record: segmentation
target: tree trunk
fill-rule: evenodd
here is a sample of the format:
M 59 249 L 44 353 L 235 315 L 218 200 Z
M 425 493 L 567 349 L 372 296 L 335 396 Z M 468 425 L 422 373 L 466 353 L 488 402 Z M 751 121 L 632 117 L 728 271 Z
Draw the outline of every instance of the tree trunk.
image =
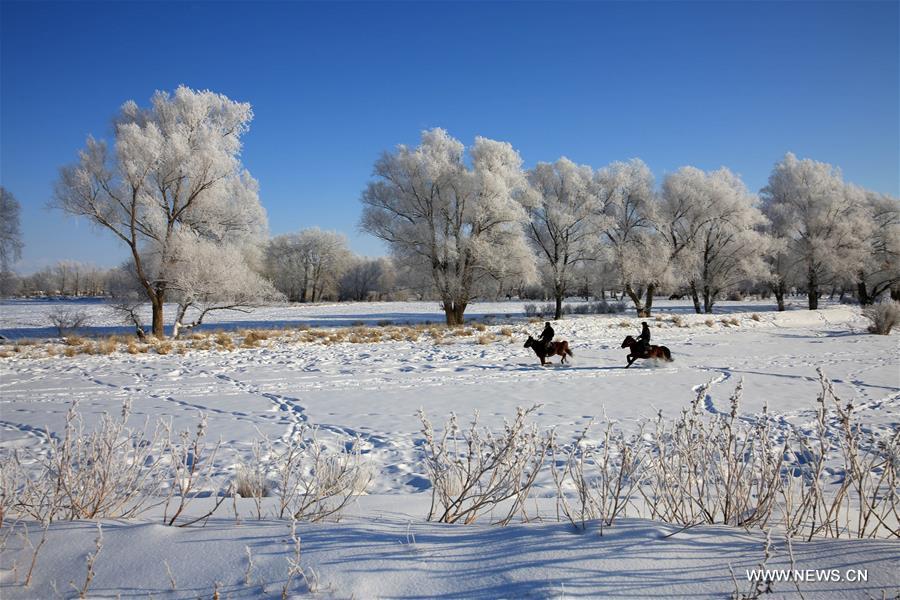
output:
M 646 309 L 645 309 L 639 292 L 637 292 L 632 288 L 630 284 L 626 284 L 625 288 L 624 293 L 626 293 L 632 301 L 635 307 L 638 316 L 647 316 L 645 313 Z
M 817 310 L 818 308 L 819 289 L 818 282 L 818 276 L 814 269 L 810 268 L 808 271 L 808 287 L 807 291 L 808 301 L 808 306 L 809 310 Z
M 151 300 L 152 308 L 152 334 L 161 339 L 165 337 L 163 312 L 164 300 L 164 295 L 158 292 Z
M 785 286 L 783 281 L 779 281 L 771 285 L 772 290 L 777 302 L 777 311 L 784 311 L 785 309 L 784 297 L 785 293 Z
M 655 289 L 655 284 L 649 284 L 646 291 L 644 310 L 644 314 L 638 315 L 644 317 L 650 317 L 651 315 L 653 300 Z
M 704 300 L 704 312 L 710 315 L 713 311 L 713 307 L 715 299 L 715 294 L 708 286 L 704 286 L 703 294 Z
M 695 281 L 690 281 L 690 291 L 695 311 L 696 315 L 701 313 L 701 308 L 700 304 L 699 297 Z
M 858 299 L 861 305 L 871 305 L 875 299 L 870 296 L 864 277 L 863 278 L 861 273 L 857 283 L 857 289 Z
M 466 303 L 450 301 L 443 301 L 443 307 L 445 312 L 446 324 L 450 326 L 462 325 L 464 321 L 464 312 L 466 307 Z
M 557 293 L 555 297 L 555 315 L 554 320 L 560 320 L 562 317 L 562 294 Z

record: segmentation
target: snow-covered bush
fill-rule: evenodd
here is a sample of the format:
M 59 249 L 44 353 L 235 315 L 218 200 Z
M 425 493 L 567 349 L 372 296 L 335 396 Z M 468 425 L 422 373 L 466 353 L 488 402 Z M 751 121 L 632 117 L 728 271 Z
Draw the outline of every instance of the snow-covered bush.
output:
M 342 440 L 340 450 L 332 451 L 319 441 L 317 429 L 305 429 L 295 435 L 281 448 L 277 448 L 266 439 L 269 470 L 275 473 L 278 503 L 278 517 L 315 522 L 330 519 L 339 520 L 343 511 L 357 497 L 365 492 L 372 478 L 368 464 L 363 460 L 359 440 Z
M 131 408 L 129 402 L 124 402 L 120 418 L 104 414 L 95 428 L 85 432 L 83 419 L 77 411 L 77 400 L 69 409 L 61 437 L 47 433 L 48 452 L 37 455 L 15 453 L 4 460 L 3 493 L 3 511 L 28 516 L 43 523 L 61 519 L 126 518 L 140 514 L 160 488 L 163 473 L 158 462 L 154 460 L 161 438 L 159 428 L 149 435 L 143 430 L 126 427 Z
M 432 485 L 432 501 L 427 519 L 447 523 L 472 523 L 480 516 L 499 508 L 504 515 L 495 522 L 506 525 L 519 513 L 525 519 L 525 504 L 534 481 L 541 469 L 553 443 L 553 431 L 541 433 L 535 425 L 528 425 L 527 419 L 540 405 L 536 405 L 526 410 L 520 407 L 514 420 L 505 424 L 502 432 L 495 433 L 479 426 L 477 411 L 469 428 L 461 431 L 455 415 L 451 414 L 440 437 L 436 436 L 433 426 L 423 411 L 419 412 L 424 440 L 425 465 Z
M 90 318 L 86 311 L 80 310 L 58 308 L 51 311 L 47 316 L 49 322 L 57 331 L 59 337 L 75 332 L 88 323 Z
M 773 446 L 766 411 L 750 425 L 740 421 L 737 416 L 742 394 L 742 384 L 738 384 L 730 399 L 730 413 L 709 415 L 702 408 L 709 385 L 700 386 L 690 407 L 683 410 L 680 418 L 669 425 L 660 416 L 657 420 L 644 475 L 646 485 L 640 489 L 652 518 L 687 525 L 699 523 L 718 523 L 743 527 L 764 525 L 770 518 L 775 506 L 784 452 Z
M 900 322 L 900 302 L 894 301 L 886 301 L 864 308 L 862 315 L 872 322 L 868 329 L 870 333 L 882 335 L 889 335 L 893 327 Z
M 780 524 L 792 535 L 803 535 L 809 540 L 815 536 L 838 537 L 900 537 L 900 523 L 898 519 L 900 498 L 900 430 L 887 439 L 880 438 L 854 420 L 854 407 L 837 396 L 830 381 L 818 370 L 822 391 L 819 395 L 814 435 L 793 434 L 793 439 L 785 442 L 785 447 L 794 459 L 782 478 L 780 489 L 782 515 Z M 833 466 L 827 463 L 831 459 L 840 459 L 842 467 L 835 488 L 826 488 Z
M 599 520 L 601 527 L 612 525 L 615 519 L 623 513 L 636 494 L 641 480 L 641 471 L 646 455 L 643 445 L 639 443 L 643 436 L 643 430 L 636 435 L 628 438 L 614 428 L 612 422 L 607 422 L 602 440 L 596 445 L 589 439 L 590 425 L 562 456 L 557 458 L 555 445 L 550 462 L 554 482 L 557 489 L 557 513 L 565 516 L 576 528 L 584 530 L 588 520 Z M 569 497 L 569 490 L 575 491 L 574 503 Z

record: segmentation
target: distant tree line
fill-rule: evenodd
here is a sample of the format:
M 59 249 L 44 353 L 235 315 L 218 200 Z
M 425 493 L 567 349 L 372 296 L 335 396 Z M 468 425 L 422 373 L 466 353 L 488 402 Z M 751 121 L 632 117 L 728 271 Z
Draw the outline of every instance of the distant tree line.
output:
M 6 295 L 109 295 L 141 335 L 145 329 L 138 306 L 152 305 L 151 333 L 162 337 L 165 304 L 176 304 L 175 333 L 200 324 L 212 310 L 240 310 L 275 301 L 306 302 L 394 299 L 434 299 L 441 304 L 448 324 L 461 324 L 467 305 L 475 299 L 552 298 L 559 319 L 565 297 L 605 298 L 611 292 L 628 298 L 640 316 L 651 315 L 654 298 L 661 294 L 690 297 L 697 312 L 712 312 L 717 300 L 746 293 L 772 294 L 782 311 L 788 294 L 801 290 L 813 310 L 824 293 L 852 294 L 864 305 L 886 295 L 900 299 L 900 200 L 846 183 L 837 167 L 788 154 L 774 166 L 766 186 L 755 195 L 727 167 L 708 172 L 687 165 L 667 175 L 658 186 L 649 168 L 639 158 L 595 168 L 563 158 L 525 170 L 518 152 L 508 143 L 478 137 L 469 148 L 440 128 L 424 131 L 418 147 L 398 146 L 375 161 L 373 178 L 363 190 L 361 228 L 388 243 L 389 259 L 354 256 L 343 234 L 311 228 L 270 238 L 257 183 L 240 162 L 241 138 L 253 117 L 250 105 L 182 86 L 172 94 L 157 92 L 146 109 L 127 101 L 116 116 L 111 141 L 88 138 L 75 163 L 61 169 L 51 206 L 86 219 L 116 237 L 128 250 L 129 258 L 120 268 L 104 270 L 65 260 L 29 276 L 16 276 L 11 267 L 22 252 L 18 201 L 4 188 L 0 205 L 0 291 Z
M 563 158 L 523 171 L 519 155 L 509 144 L 478 138 L 469 150 L 440 128 L 424 132 L 418 148 L 400 146 L 375 162 L 375 178 L 363 192 L 362 228 L 388 243 L 398 268 L 410 268 L 442 303 L 449 324 L 460 322 L 467 303 L 490 289 L 521 290 L 536 281 L 555 302 L 557 319 L 565 296 L 620 289 L 641 316 L 650 316 L 654 297 L 661 293 L 691 296 L 696 312 L 712 312 L 716 300 L 741 291 L 768 289 L 775 297 L 779 310 L 784 310 L 786 293 L 802 289 L 812 310 L 823 293 L 852 288 L 861 304 L 869 304 L 885 294 L 900 298 L 900 200 L 847 183 L 835 166 L 787 154 L 776 165 L 759 195 L 750 193 L 739 177 L 726 168 L 708 172 L 688 166 L 666 175 L 658 188 L 647 165 L 637 158 L 596 169 Z

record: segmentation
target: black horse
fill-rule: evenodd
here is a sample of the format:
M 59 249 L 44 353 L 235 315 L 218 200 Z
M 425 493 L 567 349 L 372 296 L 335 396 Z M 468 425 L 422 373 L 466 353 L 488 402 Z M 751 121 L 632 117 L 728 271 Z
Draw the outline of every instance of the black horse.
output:
M 636 339 L 629 335 L 623 340 L 621 348 L 629 348 L 630 352 L 627 357 L 628 364 L 626 366 L 627 369 L 636 359 L 662 359 L 668 362 L 673 362 L 670 351 L 667 347 L 654 345 L 645 346 L 645 350 L 643 354 L 635 354 L 635 346 L 639 343 Z
M 567 354 L 570 358 L 574 356 L 567 341 L 553 341 L 549 343 L 549 348 L 542 342 L 529 335 L 524 345 L 525 348 L 532 348 L 540 360 L 543 367 L 546 363 L 546 359 L 555 355 L 562 356 L 560 365 L 565 363 Z

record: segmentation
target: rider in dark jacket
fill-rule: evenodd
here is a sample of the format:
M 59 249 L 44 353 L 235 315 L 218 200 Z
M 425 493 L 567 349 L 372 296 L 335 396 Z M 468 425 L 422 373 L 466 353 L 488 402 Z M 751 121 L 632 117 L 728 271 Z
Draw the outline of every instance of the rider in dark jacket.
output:
M 649 350 L 651 335 L 647 322 L 642 322 L 642 329 L 637 341 L 638 343 L 635 347 L 635 354 L 642 357 Z
M 540 335 L 539 340 L 547 350 L 549 352 L 551 349 L 550 344 L 555 334 L 554 330 L 551 326 L 550 322 L 546 322 L 545 327 Z

